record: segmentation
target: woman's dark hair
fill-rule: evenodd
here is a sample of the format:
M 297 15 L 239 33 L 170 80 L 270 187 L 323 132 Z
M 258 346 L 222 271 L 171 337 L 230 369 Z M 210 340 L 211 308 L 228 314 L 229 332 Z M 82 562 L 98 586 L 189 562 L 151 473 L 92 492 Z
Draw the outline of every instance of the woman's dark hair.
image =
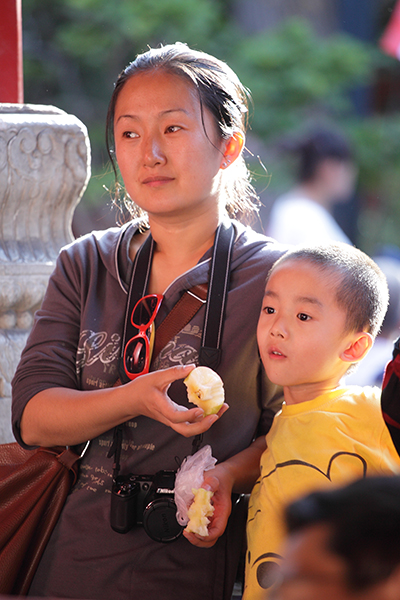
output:
M 327 524 L 330 530 L 329 549 L 343 559 L 346 563 L 348 585 L 355 590 L 366 589 L 388 578 L 394 570 L 400 566 L 400 476 L 369 477 L 358 480 L 342 488 L 315 492 L 289 505 L 286 510 L 286 521 L 290 533 L 318 524 Z
M 352 150 L 349 142 L 339 131 L 320 127 L 312 130 L 307 133 L 295 138 L 284 141 L 281 145 L 283 149 L 291 153 L 298 158 L 297 175 L 297 180 L 302 183 L 313 179 L 318 167 L 324 160 L 329 159 L 345 162 L 349 162 L 353 160 Z
M 244 134 L 247 128 L 249 91 L 245 88 L 231 68 L 224 62 L 203 52 L 191 49 L 185 44 L 178 42 L 173 44 L 151 49 L 137 56 L 119 75 L 108 108 L 106 124 L 106 146 L 117 181 L 117 171 L 114 154 L 114 118 L 117 99 L 125 83 L 135 74 L 157 70 L 163 70 L 184 78 L 197 90 L 202 116 L 204 107 L 209 110 L 215 121 L 221 139 L 229 139 L 236 131 Z M 254 212 L 258 212 L 259 201 L 255 191 L 250 182 L 249 174 L 243 157 L 239 156 L 235 163 L 224 171 L 226 202 L 226 208 L 231 217 L 240 214 L 247 217 Z M 127 197 L 125 203 L 131 215 L 145 217 L 145 213 L 134 204 L 134 200 Z

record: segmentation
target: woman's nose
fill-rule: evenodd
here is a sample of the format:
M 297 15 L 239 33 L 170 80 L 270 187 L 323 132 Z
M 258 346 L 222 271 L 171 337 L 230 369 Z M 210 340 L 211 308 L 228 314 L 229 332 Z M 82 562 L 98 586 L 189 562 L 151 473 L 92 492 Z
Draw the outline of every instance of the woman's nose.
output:
M 162 164 L 165 160 L 165 156 L 162 150 L 161 145 L 159 141 L 156 137 L 149 137 L 145 144 L 144 155 L 144 164 L 147 166 L 153 167 L 159 164 Z

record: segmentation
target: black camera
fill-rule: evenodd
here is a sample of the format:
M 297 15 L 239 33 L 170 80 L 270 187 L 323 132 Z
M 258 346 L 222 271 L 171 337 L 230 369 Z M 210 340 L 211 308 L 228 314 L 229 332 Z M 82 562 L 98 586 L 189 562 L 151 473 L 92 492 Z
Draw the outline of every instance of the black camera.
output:
M 144 475 L 120 475 L 115 478 L 112 488 L 110 520 L 112 529 L 119 533 L 128 533 L 134 526 L 142 525 L 149 537 L 158 542 L 167 542 L 174 541 L 182 534 L 183 528 L 176 519 L 176 506 L 174 498 L 175 471 L 167 471 L 163 470 L 157 472 L 154 476 Z

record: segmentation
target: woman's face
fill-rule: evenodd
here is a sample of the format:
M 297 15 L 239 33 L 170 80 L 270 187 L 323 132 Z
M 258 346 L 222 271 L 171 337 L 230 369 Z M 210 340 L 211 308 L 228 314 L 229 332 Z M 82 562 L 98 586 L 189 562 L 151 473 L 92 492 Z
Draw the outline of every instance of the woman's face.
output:
M 180 216 L 191 217 L 209 211 L 217 212 L 220 188 L 221 166 L 224 161 L 223 151 L 227 143 L 219 137 L 214 119 L 209 111 L 204 107 L 202 116 L 198 95 L 194 87 L 180 76 L 164 71 L 154 71 L 134 75 L 126 82 L 119 95 L 115 106 L 114 131 L 116 157 L 126 189 L 131 199 L 151 216 Z

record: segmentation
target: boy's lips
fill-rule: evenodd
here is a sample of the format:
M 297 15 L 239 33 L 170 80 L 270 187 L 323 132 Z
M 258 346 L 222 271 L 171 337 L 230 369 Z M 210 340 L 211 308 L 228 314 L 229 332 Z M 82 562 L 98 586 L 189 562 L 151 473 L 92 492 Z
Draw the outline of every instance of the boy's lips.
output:
M 268 355 L 273 358 L 286 358 L 286 355 L 277 348 L 273 347 L 268 349 Z

